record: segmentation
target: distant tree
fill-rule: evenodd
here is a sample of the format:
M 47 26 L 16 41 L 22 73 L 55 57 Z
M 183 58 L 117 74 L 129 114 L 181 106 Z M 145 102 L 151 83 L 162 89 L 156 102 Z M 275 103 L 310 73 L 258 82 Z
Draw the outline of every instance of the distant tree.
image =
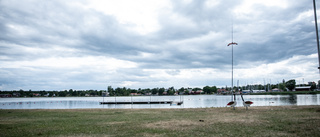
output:
M 278 85 L 271 84 L 271 89 L 278 88 Z
M 296 83 L 294 79 L 287 81 L 285 84 L 287 88 L 291 91 L 295 88 Z
M 264 90 L 265 88 L 266 87 L 260 84 L 258 86 L 258 90 Z
M 283 91 L 286 91 L 286 87 L 285 83 L 279 83 L 279 89 Z
M 217 92 L 217 87 L 216 86 L 208 87 L 210 86 L 205 86 L 203 89 L 203 91 L 207 94 L 212 94 Z
M 140 88 L 141 89 L 136 92 L 139 94 L 144 94 L 143 90 Z
M 158 88 L 153 88 L 151 91 L 153 95 L 157 94 L 159 90 Z
M 184 87 L 181 87 L 179 90 L 179 92 L 184 92 L 185 88 L 184 90 Z
M 59 97 L 65 97 L 67 94 L 67 92 L 65 91 L 61 91 L 58 93 Z
M 312 92 L 315 88 L 316 90 L 316 83 L 315 82 L 311 82 L 313 83 L 310 85 L 311 87 Z
M 143 89 L 142 92 L 145 96 L 147 93 L 151 93 L 151 89 L 149 88 L 145 89 Z
M 58 93 L 58 91 L 53 91 L 53 96 L 52 94 L 53 97 L 58 96 L 59 91 Z
M 170 87 L 167 89 L 174 91 L 175 93 L 175 91 L 174 87 Z
M 211 94 L 212 93 L 211 88 L 212 87 L 206 86 L 202 88 L 204 89 L 203 90 L 205 94 Z
M 102 96 L 104 94 L 101 94 L 106 92 L 106 90 L 99 90 L 98 92 L 98 96 Z
M 72 92 L 71 96 L 78 96 L 79 94 L 79 92 L 75 90 L 75 91 Z
M 108 91 L 110 96 L 115 96 L 115 92 L 113 88 L 110 86 L 108 86 L 107 91 Z
M 215 86 L 211 87 L 213 93 L 217 93 L 217 88 L 218 87 Z
M 131 88 L 130 93 L 137 93 L 137 90 L 136 89 L 132 89 Z
M 129 96 L 130 94 L 130 88 L 128 89 L 124 87 L 122 89 L 122 95 L 125 96 Z
M 78 95 L 81 96 L 85 96 L 86 92 L 85 94 L 85 91 L 79 91 Z
M 170 89 L 166 92 L 168 92 L 168 95 L 174 95 L 175 91 Z
M 160 88 L 159 91 L 159 95 L 163 95 L 163 92 L 165 92 L 165 88 Z
M 46 95 L 46 92 L 45 91 L 41 91 L 39 92 L 41 96 L 42 96 Z
M 49 92 L 49 97 L 52 97 L 53 96 L 53 92 Z
M 129 93 L 130 89 L 127 90 L 124 86 L 123 88 L 117 87 L 115 90 L 115 91 L 114 95 L 117 96 L 129 96 L 130 92 Z
M 33 93 L 29 93 L 29 97 L 33 97 Z
M 195 88 L 193 88 L 192 91 L 197 91 L 202 89 L 197 87 Z
M 69 90 L 68 94 L 71 95 L 72 95 L 74 91 L 72 90 L 74 89 L 69 89 Z
M 21 88 L 19 91 L 20 97 L 22 97 L 27 96 L 27 95 Z
M 121 96 L 121 90 L 123 90 L 119 87 L 118 86 L 115 90 L 115 94 L 113 95 L 117 96 Z

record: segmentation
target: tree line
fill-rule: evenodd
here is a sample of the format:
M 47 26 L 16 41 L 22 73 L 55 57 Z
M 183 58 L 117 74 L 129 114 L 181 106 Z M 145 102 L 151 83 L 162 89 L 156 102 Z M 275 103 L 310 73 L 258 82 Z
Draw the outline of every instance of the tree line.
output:
M 17 91 L 16 90 L 10 91 L 0 91 L 0 94 L 9 94 L 13 96 L 14 97 L 75 97 L 96 96 L 120 96 L 141 95 L 178 95 L 178 94 L 182 95 L 196 94 L 192 92 L 195 91 L 202 91 L 201 94 L 212 94 L 217 92 L 217 88 L 215 86 L 211 87 L 207 86 L 202 89 L 203 88 L 185 88 L 175 89 L 174 87 L 164 88 L 165 87 L 159 88 L 155 88 L 149 89 L 151 88 L 141 89 L 142 88 L 136 89 L 132 89 L 124 87 L 120 88 L 122 87 L 113 88 L 109 86 L 108 85 L 107 90 L 74 90 L 72 89 L 60 91 L 44 91 L 46 90 L 36 91 L 28 90 L 26 91 L 21 89 Z
M 21 89 L 17 91 L 13 90 L 14 91 L 0 91 L 0 94 L 5 94 L 10 95 L 14 97 L 52 97 L 73 97 L 96 96 L 119 96 L 142 95 L 179 95 L 202 94 L 216 94 L 219 89 L 224 89 L 228 91 L 234 90 L 236 92 L 238 88 L 240 91 L 245 90 L 261 90 L 270 91 L 270 89 L 278 88 L 282 91 L 292 91 L 296 87 L 296 83 L 294 79 L 292 80 L 286 81 L 281 82 L 283 83 L 263 85 L 259 84 L 253 85 L 249 85 L 238 87 L 234 86 L 233 88 L 227 87 L 218 88 L 215 86 L 206 86 L 202 88 L 185 88 L 183 87 L 179 89 L 175 89 L 174 87 L 164 88 L 159 88 L 133 89 L 122 87 L 112 88 L 112 86 L 108 86 L 106 90 L 74 90 L 72 89 L 60 91 L 44 91 L 46 90 L 38 91 L 33 91 L 31 90 L 25 91 Z M 314 82 L 310 85 L 312 90 L 317 88 L 319 88 L 320 80 L 317 86 Z M 305 86 L 307 85 L 302 85 Z

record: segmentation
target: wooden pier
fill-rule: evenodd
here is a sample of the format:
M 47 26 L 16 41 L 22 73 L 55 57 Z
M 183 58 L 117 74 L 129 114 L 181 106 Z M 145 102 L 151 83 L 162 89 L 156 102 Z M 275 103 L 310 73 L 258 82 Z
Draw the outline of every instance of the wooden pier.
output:
M 132 102 L 100 102 L 101 105 L 106 104 L 170 104 L 170 105 L 174 104 L 179 105 L 183 104 L 183 100 L 182 102 L 166 101 L 136 101 Z

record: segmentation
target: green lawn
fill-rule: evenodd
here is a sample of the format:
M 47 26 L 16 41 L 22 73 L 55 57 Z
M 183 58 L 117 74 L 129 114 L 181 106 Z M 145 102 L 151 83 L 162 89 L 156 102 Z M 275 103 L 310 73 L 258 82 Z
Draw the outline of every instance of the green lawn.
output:
M 234 110 L 231 108 L 209 108 L 187 109 L 88 109 L 66 110 L 0 110 L 0 137 L 13 136 L 17 136 L 21 137 L 30 136 L 320 136 L 320 106 L 286 106 L 284 107 L 251 107 L 247 112 L 244 107 L 239 107 Z

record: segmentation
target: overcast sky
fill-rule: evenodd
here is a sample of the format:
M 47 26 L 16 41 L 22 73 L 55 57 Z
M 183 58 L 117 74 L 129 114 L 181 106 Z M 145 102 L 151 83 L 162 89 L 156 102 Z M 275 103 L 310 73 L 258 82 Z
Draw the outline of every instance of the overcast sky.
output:
M 319 80 L 318 60 L 312 0 L 152 0 L 0 0 L 0 90 L 37 90 L 94 89 L 101 90 L 110 86 L 114 87 L 141 88 L 172 87 L 178 88 L 185 87 L 193 87 L 216 86 L 220 87 L 231 86 L 231 62 L 232 48 L 226 45 L 232 41 L 232 25 L 234 30 L 233 37 L 238 44 L 234 46 L 234 86 L 239 79 L 241 85 L 252 84 L 277 83 L 283 80 L 295 79 L 298 84 Z M 316 7 L 320 7 L 319 1 Z

